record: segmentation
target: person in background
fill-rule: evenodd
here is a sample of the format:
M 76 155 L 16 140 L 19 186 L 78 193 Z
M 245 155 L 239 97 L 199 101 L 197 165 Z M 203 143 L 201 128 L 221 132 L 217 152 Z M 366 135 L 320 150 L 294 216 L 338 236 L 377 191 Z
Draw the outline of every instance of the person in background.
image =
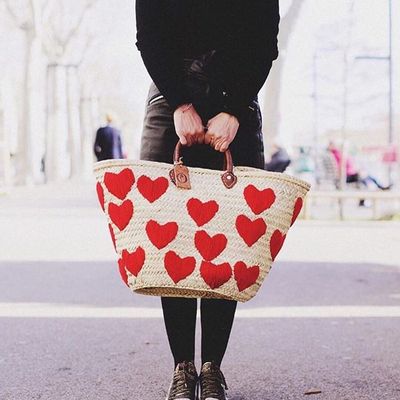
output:
M 275 172 L 279 172 L 283 173 L 291 163 L 291 160 L 288 153 L 283 147 L 276 143 L 273 143 L 272 146 L 273 154 L 272 152 L 271 160 L 267 163 L 265 165 L 265 169 L 269 171 Z
M 359 186 L 362 185 L 367 187 L 370 182 L 374 184 L 378 189 L 383 190 L 389 190 L 391 186 L 385 186 L 378 182 L 376 178 L 369 174 L 363 173 L 357 169 L 353 159 L 349 155 L 345 160 L 346 183 L 355 183 Z M 337 164 L 337 167 L 340 172 L 342 158 L 342 153 L 331 140 L 328 145 L 328 149 L 332 154 Z
M 109 159 L 116 159 L 125 158 L 123 154 L 122 147 L 121 132 L 112 125 L 113 119 L 112 115 L 108 113 L 106 116 L 107 125 L 99 128 L 96 133 L 96 136 L 94 146 L 94 152 L 98 161 Z
M 369 174 L 363 173 L 357 169 L 353 160 L 349 155 L 345 160 L 346 183 L 355 183 L 359 189 L 362 185 L 363 187 L 368 188 L 370 182 L 379 189 L 382 190 L 389 190 L 391 187 L 391 185 L 387 186 L 383 186 L 376 178 Z M 337 164 L 338 171 L 342 170 L 341 169 L 342 157 L 342 153 L 338 148 L 332 140 L 328 145 L 328 149 L 334 157 Z M 359 204 L 360 207 L 364 207 L 366 205 L 364 199 L 360 199 Z M 340 171 L 339 174 L 340 177 Z

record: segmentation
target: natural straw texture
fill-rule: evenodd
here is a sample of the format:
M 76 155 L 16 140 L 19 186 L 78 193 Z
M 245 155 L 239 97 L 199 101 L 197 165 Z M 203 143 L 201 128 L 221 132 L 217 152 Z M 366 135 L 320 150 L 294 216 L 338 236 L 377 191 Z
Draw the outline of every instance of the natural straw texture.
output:
M 107 160 L 95 163 L 94 170 L 98 184 L 98 193 L 114 236 L 121 274 L 134 292 L 160 296 L 222 298 L 244 302 L 254 297 L 271 267 L 273 261 L 282 246 L 290 227 L 299 213 L 305 196 L 310 187 L 308 183 L 285 174 L 269 172 L 249 167 L 234 167 L 234 173 L 237 177 L 237 184 L 228 190 L 221 180 L 222 171 L 189 167 L 191 189 L 179 189 L 171 182 L 169 174 L 173 164 L 144 161 L 120 160 Z M 131 212 L 129 199 L 133 206 Z

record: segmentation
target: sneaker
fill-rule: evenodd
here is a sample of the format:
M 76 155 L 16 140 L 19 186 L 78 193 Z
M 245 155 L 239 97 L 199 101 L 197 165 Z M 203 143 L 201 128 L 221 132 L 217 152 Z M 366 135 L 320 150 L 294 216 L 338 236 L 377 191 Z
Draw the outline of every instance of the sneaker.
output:
M 179 363 L 175 369 L 172 382 L 170 386 L 166 400 L 197 400 L 197 395 L 196 391 L 198 376 L 196 369 L 193 362 L 186 362 Z
M 218 365 L 212 362 L 206 362 L 202 367 L 199 379 L 200 381 L 200 387 L 201 393 L 200 400 L 227 400 L 226 391 L 228 388 L 224 376 L 221 371 Z

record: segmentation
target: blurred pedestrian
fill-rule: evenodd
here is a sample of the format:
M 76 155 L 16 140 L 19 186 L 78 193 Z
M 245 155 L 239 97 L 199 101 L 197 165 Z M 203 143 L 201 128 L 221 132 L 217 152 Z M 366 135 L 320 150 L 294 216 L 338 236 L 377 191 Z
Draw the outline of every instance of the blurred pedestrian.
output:
M 392 185 L 386 186 L 382 185 L 376 178 L 368 173 L 357 168 L 355 162 L 351 156 L 347 156 L 345 160 L 346 183 L 355 183 L 358 187 L 363 186 L 367 188 L 369 187 L 369 183 L 371 183 L 376 187 L 381 190 L 389 190 Z M 338 169 L 340 172 L 342 160 L 342 154 L 338 147 L 331 141 L 328 146 L 328 150 L 332 153 L 336 161 Z
M 247 166 L 264 169 L 261 114 L 257 96 L 269 73 L 273 61 L 278 56 L 277 39 L 279 16 L 279 0 L 196 0 L 188 1 L 136 0 L 137 45 L 147 70 L 153 81 L 148 94 L 141 144 L 140 159 L 171 163 L 173 152 L 178 140 L 184 145 L 182 151 L 186 165 L 217 169 L 223 168 L 223 154 L 229 147 L 235 165 Z M 226 382 L 220 368 L 228 343 L 237 305 L 234 300 L 202 298 L 200 302 L 202 336 L 201 357 L 203 362 L 199 376 L 194 361 L 197 302 L 196 298 L 163 297 L 161 301 L 166 329 L 175 366 L 167 400 L 196 400 L 198 388 L 201 400 L 226 400 Z M 191 146 L 198 143 L 204 143 L 209 146 Z M 149 385 L 154 382 L 149 375 Z
M 313 173 L 315 170 L 315 164 L 310 154 L 310 150 L 302 146 L 301 145 L 298 151 L 298 155 L 295 163 L 294 170 L 297 174 L 309 173 Z
M 109 113 L 106 116 L 106 126 L 101 127 L 97 130 L 96 135 L 94 146 L 94 152 L 96 156 L 98 161 L 109 159 L 120 159 L 125 157 L 122 150 L 122 145 L 121 132 L 116 128 L 112 125 L 114 117 Z
M 287 151 L 282 146 L 277 143 L 272 143 L 272 153 L 271 158 L 269 162 L 265 164 L 265 169 L 269 171 L 283 173 L 291 163 L 291 160 Z

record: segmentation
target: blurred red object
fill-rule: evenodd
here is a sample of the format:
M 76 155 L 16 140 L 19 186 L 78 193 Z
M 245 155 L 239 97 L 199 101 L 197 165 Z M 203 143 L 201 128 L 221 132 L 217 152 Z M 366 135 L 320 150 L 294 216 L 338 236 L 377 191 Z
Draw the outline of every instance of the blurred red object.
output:
M 395 146 L 393 146 L 386 148 L 383 152 L 382 158 L 382 162 L 387 163 L 396 163 L 398 160 L 398 152 Z

